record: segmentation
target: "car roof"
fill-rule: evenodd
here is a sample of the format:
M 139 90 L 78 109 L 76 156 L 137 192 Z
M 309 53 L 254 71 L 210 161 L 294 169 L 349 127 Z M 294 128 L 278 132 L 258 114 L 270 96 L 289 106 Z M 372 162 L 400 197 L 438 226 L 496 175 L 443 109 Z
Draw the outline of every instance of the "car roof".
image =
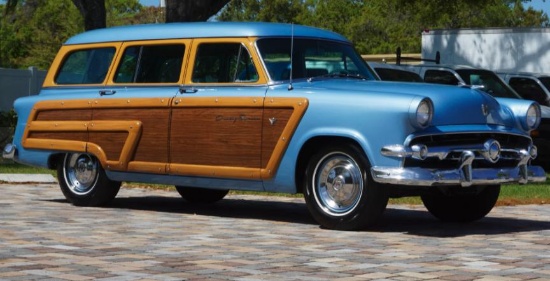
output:
M 299 25 L 279 23 L 251 22 L 192 22 L 189 23 L 146 24 L 142 25 L 120 26 L 94 30 L 82 33 L 72 37 L 65 42 L 65 45 L 122 41 L 151 40 L 186 38 L 247 37 L 310 37 L 349 42 L 346 38 L 339 34 L 329 31 L 323 29 Z
M 504 75 L 517 76 L 538 77 L 536 78 L 543 77 L 550 77 L 550 74 L 541 73 L 527 72 L 498 72 L 499 75 Z

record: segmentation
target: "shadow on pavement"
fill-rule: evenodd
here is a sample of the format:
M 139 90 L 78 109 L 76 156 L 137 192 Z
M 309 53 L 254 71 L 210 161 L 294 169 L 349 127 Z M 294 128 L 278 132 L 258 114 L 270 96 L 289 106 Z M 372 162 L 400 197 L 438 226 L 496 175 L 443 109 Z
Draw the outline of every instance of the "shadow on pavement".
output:
M 254 199 L 236 199 L 229 197 L 214 204 L 191 204 L 178 197 L 151 196 L 143 197 L 129 197 L 117 198 L 103 208 L 112 208 L 186 214 L 245 219 L 251 219 L 268 220 L 309 225 L 318 225 L 310 215 L 304 202 L 266 201 Z M 458 237 L 472 235 L 495 235 L 511 233 L 550 230 L 550 222 L 508 217 L 495 217 L 490 214 L 483 219 L 470 223 L 443 223 L 424 210 L 394 208 L 390 205 L 386 210 L 379 224 L 367 230 L 369 232 L 391 232 L 402 233 L 419 236 L 436 237 Z M 68 204 L 65 200 L 52 200 L 56 202 L 62 202 Z

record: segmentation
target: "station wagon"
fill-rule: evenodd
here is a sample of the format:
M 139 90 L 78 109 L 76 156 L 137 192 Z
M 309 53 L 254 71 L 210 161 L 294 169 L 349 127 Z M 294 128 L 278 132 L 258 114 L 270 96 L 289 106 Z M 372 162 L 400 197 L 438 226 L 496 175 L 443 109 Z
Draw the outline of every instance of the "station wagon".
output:
M 13 104 L 19 118 L 13 142 L 5 147 L 3 156 L 24 164 L 56 169 L 61 190 L 68 201 L 77 206 L 99 206 L 114 199 L 123 181 L 173 185 L 186 201 L 198 203 L 212 203 L 221 199 L 231 190 L 302 193 L 311 216 L 323 227 L 344 230 L 362 229 L 372 226 L 381 217 L 390 197 L 420 196 L 430 213 L 444 221 L 466 222 L 481 219 L 495 206 L 501 184 L 545 181 L 544 169 L 529 163 L 538 153 L 528 133 L 540 123 L 540 106 L 534 101 L 494 98 L 476 89 L 417 83 L 381 82 L 347 39 L 331 31 L 291 24 L 206 22 L 126 26 L 90 31 L 72 37 L 61 47 L 49 70 L 39 95 L 21 98 Z

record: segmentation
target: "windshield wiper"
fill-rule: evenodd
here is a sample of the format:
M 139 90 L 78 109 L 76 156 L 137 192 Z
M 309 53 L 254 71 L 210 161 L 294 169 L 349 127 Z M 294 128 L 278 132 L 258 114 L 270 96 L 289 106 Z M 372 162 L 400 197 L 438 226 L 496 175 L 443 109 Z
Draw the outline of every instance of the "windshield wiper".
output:
M 350 78 L 364 80 L 369 80 L 369 78 L 364 76 L 359 73 L 355 74 L 353 74 L 346 72 L 340 72 L 336 73 L 330 73 L 318 76 L 308 78 L 308 81 L 310 81 L 316 78 Z

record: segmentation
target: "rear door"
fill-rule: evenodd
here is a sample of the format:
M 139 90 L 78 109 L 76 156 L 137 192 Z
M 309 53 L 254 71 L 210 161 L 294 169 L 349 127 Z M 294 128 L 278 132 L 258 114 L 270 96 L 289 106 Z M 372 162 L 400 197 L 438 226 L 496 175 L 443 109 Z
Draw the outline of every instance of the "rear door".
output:
M 178 95 L 191 40 L 173 40 L 139 41 L 124 43 L 116 64 L 105 88 L 101 91 L 93 102 L 93 126 L 89 130 L 90 149 L 97 155 L 102 155 L 107 169 L 124 171 L 166 174 L 169 161 L 169 130 L 170 126 L 171 102 L 174 96 Z

